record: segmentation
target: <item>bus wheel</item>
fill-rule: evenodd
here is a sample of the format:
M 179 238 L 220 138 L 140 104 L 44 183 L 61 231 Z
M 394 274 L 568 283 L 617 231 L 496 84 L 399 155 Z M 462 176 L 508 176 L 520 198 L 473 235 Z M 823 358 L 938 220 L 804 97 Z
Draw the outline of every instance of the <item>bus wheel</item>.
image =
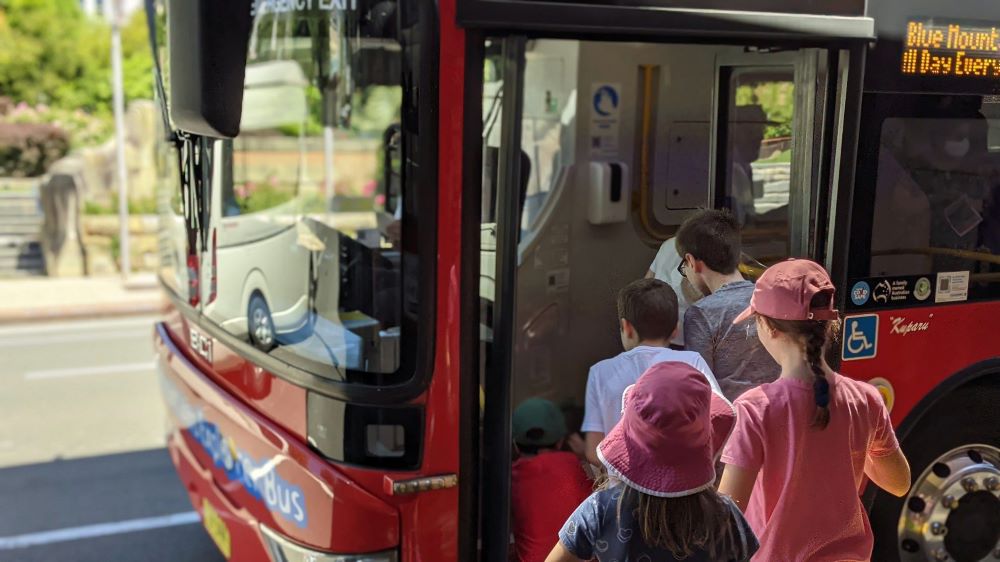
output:
M 909 562 L 940 561 L 965 562 L 1000 559 L 1000 436 L 1000 426 L 993 421 L 990 413 L 1000 399 L 1000 387 L 975 384 L 958 389 L 934 407 L 904 440 L 903 448 L 910 463 L 914 481 L 907 498 L 896 498 L 879 490 L 872 511 L 872 526 L 877 536 L 873 560 Z
M 269 308 L 263 296 L 259 293 L 254 293 L 250 299 L 248 306 L 248 327 L 251 343 L 259 349 L 266 352 L 271 350 L 275 344 L 274 323 Z

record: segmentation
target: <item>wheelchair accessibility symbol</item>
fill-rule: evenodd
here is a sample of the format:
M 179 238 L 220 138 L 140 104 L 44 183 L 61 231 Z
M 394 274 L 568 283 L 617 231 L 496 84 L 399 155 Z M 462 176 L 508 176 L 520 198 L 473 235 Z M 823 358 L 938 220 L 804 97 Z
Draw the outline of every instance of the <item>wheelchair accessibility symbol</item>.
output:
M 844 325 L 842 358 L 845 361 L 875 358 L 877 353 L 878 315 L 865 315 L 846 318 Z

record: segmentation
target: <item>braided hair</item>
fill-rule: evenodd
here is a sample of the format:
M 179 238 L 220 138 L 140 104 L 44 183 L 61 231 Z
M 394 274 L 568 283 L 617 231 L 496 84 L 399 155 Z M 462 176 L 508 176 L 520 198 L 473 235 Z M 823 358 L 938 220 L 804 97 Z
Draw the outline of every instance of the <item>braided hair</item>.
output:
M 814 375 L 813 389 L 816 408 L 812 423 L 813 426 L 822 429 L 828 426 L 830 419 L 830 386 L 823 368 L 823 353 L 827 343 L 827 321 L 807 321 L 802 331 L 807 361 Z
M 834 341 L 839 330 L 839 320 L 781 320 L 768 317 L 761 318 L 774 329 L 797 338 L 803 346 L 807 362 L 814 375 L 813 389 L 816 408 L 811 426 L 824 430 L 830 422 L 830 409 L 831 389 L 824 370 L 824 355 L 831 341 Z M 810 304 L 810 308 L 823 308 L 829 306 L 832 295 L 825 293 L 817 293 Z

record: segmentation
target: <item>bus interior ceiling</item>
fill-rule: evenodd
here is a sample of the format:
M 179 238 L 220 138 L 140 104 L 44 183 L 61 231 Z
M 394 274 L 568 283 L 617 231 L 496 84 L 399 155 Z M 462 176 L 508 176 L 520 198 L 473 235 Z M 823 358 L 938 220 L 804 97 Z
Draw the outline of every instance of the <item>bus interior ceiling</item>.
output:
M 693 209 L 712 205 L 709 177 L 714 104 L 718 58 L 744 54 L 743 46 L 618 43 L 559 40 L 528 41 L 525 70 L 521 149 L 530 159 L 525 201 L 523 205 L 517 279 L 512 407 L 532 395 L 551 399 L 572 414 L 572 424 L 583 408 L 588 367 L 621 351 L 616 309 L 617 290 L 646 273 L 660 245 Z M 623 195 L 618 202 L 598 199 L 602 162 L 619 164 Z M 619 99 L 602 100 L 601 86 L 611 85 Z M 484 116 L 491 106 L 490 93 L 500 86 L 487 84 L 484 100 Z M 499 125 L 487 133 L 486 146 L 497 146 Z M 646 184 L 651 193 L 642 193 L 641 166 L 645 162 L 649 175 Z M 644 133 L 648 160 L 642 158 Z M 643 103 L 649 92 L 656 103 Z

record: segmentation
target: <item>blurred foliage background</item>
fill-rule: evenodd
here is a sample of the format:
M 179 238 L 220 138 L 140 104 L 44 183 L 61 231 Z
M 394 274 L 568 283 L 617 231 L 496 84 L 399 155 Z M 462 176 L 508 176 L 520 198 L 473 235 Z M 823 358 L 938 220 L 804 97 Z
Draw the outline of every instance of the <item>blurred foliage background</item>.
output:
M 71 148 L 98 144 L 110 138 L 113 131 L 109 24 L 102 18 L 85 16 L 76 0 L 0 0 L 0 95 L 7 99 L 0 106 L 0 124 L 41 124 L 55 126 L 66 134 Z M 123 76 L 126 101 L 152 98 L 152 59 L 148 43 L 144 12 L 140 11 L 134 13 L 122 28 Z

